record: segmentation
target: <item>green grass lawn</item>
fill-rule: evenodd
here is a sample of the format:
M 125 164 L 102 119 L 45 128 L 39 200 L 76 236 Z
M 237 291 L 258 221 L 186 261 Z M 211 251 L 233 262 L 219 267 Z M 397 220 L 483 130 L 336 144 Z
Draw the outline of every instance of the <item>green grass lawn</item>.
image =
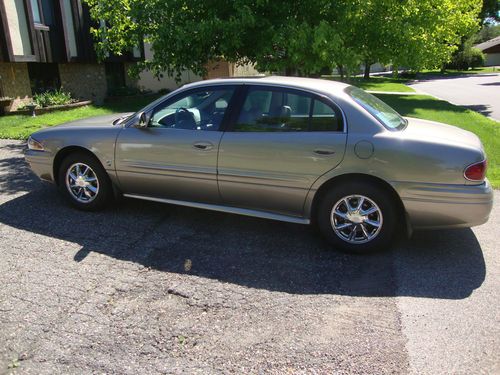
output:
M 453 125 L 470 131 L 476 134 L 481 140 L 485 148 L 488 159 L 488 170 L 487 175 L 490 181 L 495 188 L 500 188 L 500 123 L 492 120 L 474 111 L 458 106 L 453 105 L 448 102 L 436 99 L 430 96 L 420 95 L 390 95 L 378 94 L 377 96 L 398 111 L 402 115 L 441 122 Z
M 464 71 L 458 70 L 453 70 L 451 69 L 444 72 L 437 70 L 425 70 L 417 73 L 417 78 L 422 79 L 427 77 L 444 76 L 442 77 L 451 76 L 457 76 L 471 74 L 481 74 L 496 73 L 500 73 L 500 68 L 492 67 L 478 67 L 480 68 L 475 68 Z
M 91 105 L 77 108 L 38 115 L 35 117 L 24 115 L 12 115 L 0 117 L 0 138 L 17 139 L 27 139 L 30 134 L 44 127 L 56 125 L 78 119 L 94 116 L 123 112 L 132 112 L 138 110 L 158 97 L 150 94 L 145 96 L 132 98 L 128 97 L 115 101 L 107 103 L 101 106 Z
M 356 77 L 350 79 L 349 83 L 353 85 L 361 88 L 365 90 L 375 91 L 396 92 L 414 92 L 414 89 L 405 84 L 410 81 L 407 79 L 398 78 L 380 77 L 374 76 L 367 80 L 362 78 Z
M 405 85 L 410 80 L 409 79 L 385 77 L 373 76 L 368 79 L 365 79 L 361 77 L 351 77 L 346 83 L 359 87 L 365 90 L 375 91 L 394 92 L 414 92 L 414 89 Z M 340 77 L 336 76 L 322 76 L 322 78 L 330 79 L 340 81 Z

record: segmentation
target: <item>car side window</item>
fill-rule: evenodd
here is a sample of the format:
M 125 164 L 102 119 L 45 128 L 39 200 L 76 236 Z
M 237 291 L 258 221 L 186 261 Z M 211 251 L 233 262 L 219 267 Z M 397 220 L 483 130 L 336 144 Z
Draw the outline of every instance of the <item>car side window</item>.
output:
M 255 88 L 250 87 L 248 91 L 240 112 L 238 119 L 235 124 L 234 131 L 245 132 L 293 132 L 316 131 L 342 131 L 342 126 L 336 110 L 322 100 L 316 98 L 311 94 L 286 90 Z
M 200 89 L 195 91 L 191 91 L 184 96 L 176 97 L 173 102 L 168 100 L 155 108 L 149 122 L 149 127 L 195 130 L 215 131 L 219 130 L 230 101 L 234 92 L 234 88 L 222 88 L 220 89 Z
M 342 124 L 341 117 L 336 112 L 332 106 L 319 99 L 315 99 L 313 105 L 312 115 L 310 121 L 310 131 L 342 131 Z

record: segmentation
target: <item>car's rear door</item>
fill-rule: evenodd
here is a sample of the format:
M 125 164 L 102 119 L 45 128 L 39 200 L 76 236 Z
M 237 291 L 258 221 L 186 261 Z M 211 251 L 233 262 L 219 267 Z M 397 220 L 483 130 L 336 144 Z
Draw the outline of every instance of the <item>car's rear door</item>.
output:
M 231 119 L 228 130 L 223 135 L 219 149 L 218 170 L 218 182 L 223 204 L 301 216 L 306 196 L 311 186 L 317 178 L 338 165 L 341 161 L 345 151 L 347 136 L 344 120 L 341 110 L 327 98 L 306 91 L 261 85 L 249 85 Z
M 222 133 L 221 129 L 226 111 L 235 90 L 235 86 L 214 86 L 197 88 L 182 93 L 159 104 L 152 110 L 147 128 L 127 127 L 120 132 L 117 141 L 115 155 L 116 172 L 122 189 L 125 193 L 161 198 L 212 203 L 221 203 L 217 183 L 217 154 Z

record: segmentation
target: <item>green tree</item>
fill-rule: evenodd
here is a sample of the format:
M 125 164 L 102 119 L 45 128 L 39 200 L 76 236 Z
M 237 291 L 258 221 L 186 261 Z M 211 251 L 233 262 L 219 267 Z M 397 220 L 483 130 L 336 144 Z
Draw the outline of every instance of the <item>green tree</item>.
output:
M 146 68 L 158 75 L 165 73 L 174 77 L 186 69 L 204 75 L 207 62 L 220 58 L 239 63 L 252 62 L 261 70 L 300 75 L 315 75 L 335 67 L 348 75 L 356 71 L 363 60 L 368 66 L 373 62 L 392 63 L 414 69 L 436 67 L 449 60 L 461 38 L 476 27 L 480 4 L 474 0 L 335 0 L 151 0 L 86 0 L 90 7 L 93 18 L 103 26 L 93 29 L 98 52 L 103 58 L 107 53 L 120 54 L 145 41 L 151 44 L 154 57 L 137 65 L 136 72 Z
M 426 68 L 438 68 L 451 59 L 452 54 L 460 43 L 464 35 L 468 35 L 477 29 L 477 16 L 479 12 L 480 4 L 474 0 L 464 0 L 459 2 L 452 0 L 429 0 L 425 1 L 415 0 L 408 0 L 400 9 L 398 28 L 401 36 L 395 49 L 397 53 L 392 60 L 395 65 L 404 66 L 416 71 Z
M 479 32 L 472 37 L 473 41 L 476 45 L 477 44 L 487 41 L 494 38 L 498 36 L 500 36 L 500 24 L 498 25 L 488 24 L 484 24 Z
M 496 20 L 496 21 L 500 20 L 500 1 L 498 0 L 483 0 L 480 14 L 480 18 L 482 22 L 486 21 L 488 19 Z

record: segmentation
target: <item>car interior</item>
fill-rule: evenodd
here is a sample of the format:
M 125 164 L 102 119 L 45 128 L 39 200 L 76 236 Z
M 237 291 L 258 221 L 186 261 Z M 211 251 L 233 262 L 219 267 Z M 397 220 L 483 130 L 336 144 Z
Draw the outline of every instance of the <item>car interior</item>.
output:
M 298 94 L 285 91 L 250 88 L 244 101 L 237 121 L 234 127 L 234 131 L 245 132 L 270 132 L 335 131 L 342 131 L 342 122 L 333 108 L 323 101 L 307 94 Z M 234 91 L 232 88 L 223 90 L 201 91 L 184 97 L 169 105 L 156 109 L 148 126 L 153 127 L 195 130 L 218 130 L 222 122 L 224 115 Z
M 222 121 L 230 99 L 234 90 L 218 90 L 197 92 L 183 98 L 167 106 L 156 109 L 150 121 L 149 127 L 173 128 L 177 129 L 198 130 L 218 130 Z
M 250 89 L 242 108 L 234 130 L 237 131 L 262 131 L 266 132 L 279 131 L 287 131 L 291 132 L 304 131 L 340 131 L 342 126 L 333 108 L 326 104 L 322 101 L 305 94 L 303 95 L 283 91 L 269 90 Z

